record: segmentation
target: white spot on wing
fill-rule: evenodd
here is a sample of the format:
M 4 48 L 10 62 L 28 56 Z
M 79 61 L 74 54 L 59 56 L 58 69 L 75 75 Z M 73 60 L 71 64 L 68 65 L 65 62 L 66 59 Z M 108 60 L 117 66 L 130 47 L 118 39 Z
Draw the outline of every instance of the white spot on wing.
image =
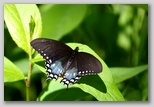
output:
M 76 81 L 73 79 L 69 80 L 73 83 Z
M 82 77 L 77 77 L 79 76 L 75 77 L 76 80 L 78 80 Z
M 51 69 L 47 69 L 48 72 L 51 72 Z
M 50 65 L 48 64 L 45 65 L 48 67 L 50 67 Z
M 57 79 L 59 77 L 56 75 L 53 76 Z
M 51 72 L 50 77 L 53 78 L 53 74 Z
M 67 84 L 69 84 L 69 81 L 64 82 Z
M 49 63 L 52 63 L 52 60 L 50 58 Z
M 66 78 L 65 78 L 61 81 L 65 82 L 66 80 Z
M 48 55 L 46 58 L 47 59 L 49 59 Z

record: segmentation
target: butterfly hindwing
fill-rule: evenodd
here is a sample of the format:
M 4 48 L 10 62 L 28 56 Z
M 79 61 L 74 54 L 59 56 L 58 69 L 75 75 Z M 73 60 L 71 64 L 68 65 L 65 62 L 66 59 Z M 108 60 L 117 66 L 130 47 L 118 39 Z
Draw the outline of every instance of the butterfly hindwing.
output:
M 83 76 L 86 75 L 92 75 L 100 73 L 102 70 L 102 66 L 99 60 L 92 55 L 88 53 L 83 52 L 79 52 L 77 56 L 75 57 L 77 57 L 77 61 L 78 65 L 79 75 Z

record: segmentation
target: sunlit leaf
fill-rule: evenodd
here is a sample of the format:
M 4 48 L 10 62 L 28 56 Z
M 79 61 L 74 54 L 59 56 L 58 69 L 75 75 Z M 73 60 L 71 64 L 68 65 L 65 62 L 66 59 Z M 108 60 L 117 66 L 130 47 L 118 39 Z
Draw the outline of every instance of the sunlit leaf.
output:
M 12 82 L 21 80 L 25 79 L 24 75 L 20 70 L 20 69 L 13 64 L 10 60 L 5 57 L 4 58 L 4 82 Z
M 10 34 L 12 38 L 18 46 L 19 47 L 23 49 L 23 50 L 29 54 L 30 54 L 31 47 L 30 44 L 31 39 L 40 37 L 40 36 L 42 32 L 41 17 L 38 9 L 36 5 L 34 4 L 4 4 L 4 19 Z M 30 37 L 31 32 L 30 29 L 33 29 L 32 37 Z M 34 26 L 29 26 L 30 22 L 32 24 L 32 18 L 33 20 L 33 25 Z M 32 27 L 34 28 L 29 28 Z

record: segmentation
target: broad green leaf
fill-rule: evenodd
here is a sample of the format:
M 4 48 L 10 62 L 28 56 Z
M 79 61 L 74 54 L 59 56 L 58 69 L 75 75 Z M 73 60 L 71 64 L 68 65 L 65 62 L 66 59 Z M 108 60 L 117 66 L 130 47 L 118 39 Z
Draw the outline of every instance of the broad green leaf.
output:
M 40 37 L 40 36 L 42 32 L 42 28 L 41 17 L 38 9 L 36 5 L 34 4 L 4 4 L 4 19 L 10 34 L 12 38 L 18 46 L 19 47 L 23 49 L 26 53 L 30 54 L 31 46 L 30 47 L 30 42 L 32 39 Z M 32 34 L 31 36 L 29 35 Z
M 87 11 L 87 5 L 83 4 L 54 4 L 50 5 L 52 4 L 48 5 L 44 5 L 40 6 L 40 11 L 42 16 L 43 28 L 42 36 L 44 37 L 51 38 L 58 40 L 59 39 L 64 35 L 70 32 L 81 23 L 85 16 Z
M 110 70 L 101 58 L 92 50 L 88 47 L 88 46 L 77 43 L 70 43 L 66 44 L 68 45 L 73 49 L 75 49 L 76 46 L 79 46 L 80 48 L 79 53 L 80 51 L 89 53 L 93 55 L 100 60 L 103 66 L 103 73 L 102 71 L 99 75 L 91 76 L 85 76 L 77 83 L 73 85 L 70 85 L 69 88 L 74 87 L 79 88 L 86 93 L 90 94 L 95 97 L 98 101 L 124 101 L 124 99 L 122 95 L 116 86 L 116 85 L 113 80 Z M 56 82 L 57 85 L 56 86 L 54 81 L 50 82 L 48 89 L 42 92 L 40 96 L 39 95 L 38 100 L 50 100 L 47 98 L 54 99 L 52 100 L 57 99 L 55 95 L 54 98 L 49 98 L 54 96 L 49 96 L 56 91 L 62 90 L 62 89 L 66 90 L 65 86 L 64 86 L 58 82 L 60 82 L 59 78 Z M 67 100 L 66 98 L 65 100 Z M 59 84 L 61 85 L 58 85 Z M 68 90 L 69 92 L 69 89 Z
M 60 84 L 60 79 L 56 80 L 58 81 L 54 81 L 54 80 L 50 82 L 49 86 L 44 89 L 42 93 L 42 95 L 39 95 L 41 96 L 37 98 L 37 101 L 72 101 L 79 100 L 84 97 L 89 95 L 89 94 L 84 92 L 79 88 L 75 88 L 71 86 L 70 86 L 68 90 L 66 90 L 66 87 L 62 84 Z
M 4 58 L 4 82 L 12 82 L 25 79 L 24 75 L 20 70 L 20 69 L 13 64 L 10 60 L 5 57 Z
M 142 66 L 132 67 L 133 68 L 125 67 L 120 67 L 110 68 L 111 71 L 115 82 L 118 83 L 130 78 L 136 75 L 137 75 L 142 72 L 148 69 L 148 65 L 140 65 Z

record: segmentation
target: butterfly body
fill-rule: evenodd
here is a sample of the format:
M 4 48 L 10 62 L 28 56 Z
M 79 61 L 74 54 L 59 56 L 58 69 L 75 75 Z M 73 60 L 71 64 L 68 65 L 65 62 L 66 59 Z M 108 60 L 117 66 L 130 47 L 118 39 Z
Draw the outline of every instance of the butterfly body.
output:
M 36 39 L 31 42 L 31 46 L 42 55 L 45 60 L 45 65 L 47 73 L 47 79 L 58 79 L 58 77 L 62 77 L 61 83 L 62 82 L 68 87 L 70 83 L 74 84 L 76 82 L 81 78 L 81 76 L 97 74 L 101 72 L 102 70 L 102 66 L 99 60 L 90 54 L 88 53 L 82 52 L 78 52 L 79 48 L 77 47 L 73 50 L 68 46 L 63 43 L 59 42 L 55 40 L 43 38 L 40 38 Z

